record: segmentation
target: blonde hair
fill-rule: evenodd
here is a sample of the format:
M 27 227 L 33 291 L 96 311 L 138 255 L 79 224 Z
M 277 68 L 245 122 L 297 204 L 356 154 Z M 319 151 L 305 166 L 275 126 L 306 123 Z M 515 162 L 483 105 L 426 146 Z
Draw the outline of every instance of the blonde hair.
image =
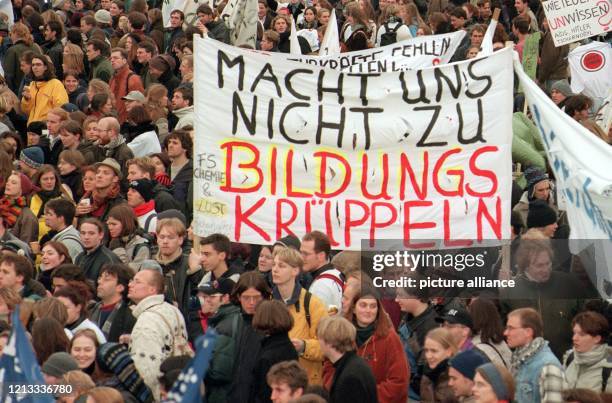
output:
M 73 397 L 77 397 L 81 395 L 86 393 L 92 389 L 95 388 L 95 384 L 89 375 L 80 370 L 72 370 L 67 372 L 66 372 L 62 378 L 61 383 L 63 385 L 71 385 L 72 389 L 69 395 Z
M 63 56 L 63 62 L 66 66 L 65 70 L 73 70 L 79 75 L 84 72 L 84 65 L 83 58 L 84 54 L 81 48 L 77 45 L 71 43 L 67 43 L 64 48 L 65 53 Z
M 304 262 L 300 252 L 292 248 L 285 247 L 276 250 L 273 254 L 273 258 L 278 257 L 280 261 L 281 261 L 289 265 L 289 266 L 298 268 L 302 270 Z
M 318 339 L 322 340 L 340 353 L 346 353 L 355 349 L 356 329 L 354 325 L 345 318 L 339 315 L 335 315 L 322 318 L 318 324 L 317 333 Z
M 181 220 L 177 218 L 166 218 L 158 221 L 156 231 L 158 235 L 163 228 L 169 227 L 176 232 L 179 237 L 184 237 L 186 233 L 186 229 L 185 226 Z
M 458 348 L 454 341 L 454 340 L 450 331 L 444 328 L 435 328 L 428 332 L 426 336 L 426 340 L 428 338 L 436 342 L 441 345 L 445 349 L 450 349 L 453 355 L 458 352 Z

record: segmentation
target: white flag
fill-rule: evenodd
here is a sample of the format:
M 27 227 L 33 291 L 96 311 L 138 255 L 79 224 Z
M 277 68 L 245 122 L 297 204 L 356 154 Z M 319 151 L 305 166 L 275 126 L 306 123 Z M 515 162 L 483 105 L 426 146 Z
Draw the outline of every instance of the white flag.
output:
M 319 56 L 325 56 L 336 55 L 340 54 L 340 49 L 338 27 L 336 18 L 335 9 L 332 10 L 326 29 L 324 36 L 320 45 Z
M 496 20 L 492 19 L 489 24 L 487 29 L 484 35 L 483 40 L 481 44 L 481 49 L 477 56 L 489 55 L 494 52 L 493 45 L 493 40 L 496 28 L 498 22 Z
M 14 23 L 13 5 L 12 4 L 11 0 L 0 0 L 0 12 L 4 12 L 8 17 L 8 22 L 7 20 L 8 28 L 10 29 Z
M 290 17 L 291 21 L 290 43 L 290 54 L 295 55 L 300 55 L 302 54 L 300 46 L 294 19 L 293 17 Z
M 255 50 L 257 35 L 257 11 L 258 7 L 257 0 L 230 0 L 222 12 L 221 17 L 230 31 L 230 43 L 235 46 L 239 46 L 246 45 Z

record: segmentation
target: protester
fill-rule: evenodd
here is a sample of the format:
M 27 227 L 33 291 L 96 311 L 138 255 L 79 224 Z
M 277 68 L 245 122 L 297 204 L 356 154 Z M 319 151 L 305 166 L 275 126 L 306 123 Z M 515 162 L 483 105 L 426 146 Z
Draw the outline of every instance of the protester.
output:
M 89 301 L 89 290 L 85 285 L 76 283 L 70 283 L 66 286 L 58 289 L 54 292 L 54 297 L 59 299 L 66 307 L 68 314 L 66 328 L 73 334 L 81 330 L 86 329 L 92 330 L 95 334 L 99 343 L 106 343 L 106 338 L 97 325 L 87 318 L 87 308 Z
M 421 381 L 420 390 L 420 397 L 422 402 L 429 402 L 446 401 L 454 399 L 454 393 L 449 384 L 449 359 L 458 352 L 458 348 L 452 335 L 446 328 L 439 328 L 428 331 L 424 344 L 424 354 L 426 362 Z
M 514 401 L 515 395 L 515 388 L 511 373 L 504 367 L 488 363 L 477 368 L 474 381 L 473 393 L 477 403 L 489 403 L 510 402 Z
M 490 362 L 509 368 L 511 356 L 512 353 L 504 339 L 504 327 L 497 308 L 492 300 L 486 299 L 479 297 L 472 300 L 468 306 L 468 310 L 473 321 L 473 333 L 472 342 L 474 347 L 486 355 Z
M 308 385 L 308 379 L 306 371 L 299 365 L 297 361 L 286 361 L 274 364 L 267 373 L 266 380 L 272 392 L 270 398 L 274 403 L 288 403 L 302 396 Z
M 335 374 L 330 389 L 330 403 L 337 403 L 346 401 L 355 402 L 377 402 L 376 380 L 369 366 L 354 350 L 354 346 L 356 339 L 356 328 L 347 320 L 341 316 L 323 317 L 318 328 L 317 333 L 321 351 L 334 367 Z
M 105 230 L 102 222 L 94 218 L 87 218 L 81 222 L 79 230 L 82 243 L 84 250 L 75 258 L 74 263 L 81 267 L 87 278 L 92 281 L 96 281 L 102 268 L 105 264 L 120 263 L 120 258 L 104 245 L 103 241 L 105 234 Z
M 48 241 L 41 249 L 42 254 L 40 268 L 37 279 L 40 283 L 44 285 L 47 290 L 52 291 L 52 276 L 56 268 L 63 264 L 68 264 L 72 263 L 72 260 L 68 250 L 64 244 L 64 243 L 56 241 Z
M 119 204 L 111 209 L 106 222 L 110 239 L 108 247 L 123 263 L 128 265 L 133 272 L 138 271 L 142 262 L 151 258 L 151 246 L 150 242 L 138 225 L 137 218 L 132 208 L 126 204 Z
M 69 353 L 72 355 L 77 362 L 80 370 L 91 376 L 93 375 L 95 368 L 96 355 L 98 347 L 100 345 L 95 332 L 90 329 L 83 329 L 76 332 L 70 341 L 68 348 Z

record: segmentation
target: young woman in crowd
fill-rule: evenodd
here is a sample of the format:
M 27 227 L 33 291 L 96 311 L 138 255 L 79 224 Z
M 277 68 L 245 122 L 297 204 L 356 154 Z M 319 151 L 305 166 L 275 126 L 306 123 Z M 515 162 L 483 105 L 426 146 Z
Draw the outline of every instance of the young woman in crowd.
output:
M 32 70 L 33 82 L 28 86 L 24 88 L 21 103 L 21 108 L 23 112 L 28 114 L 28 123 L 35 121 L 42 121 L 46 120 L 47 114 L 51 109 L 60 107 L 68 102 L 68 95 L 62 82 L 55 78 L 55 70 L 53 65 L 46 56 L 35 55 L 32 59 Z
M 4 223 L 5 227 L 10 228 L 11 233 L 21 240 L 27 243 L 38 241 L 39 223 L 36 216 L 28 206 L 28 199 L 36 188 L 25 174 L 14 171 L 8 178 L 5 185 L 4 194 L 0 199 L 0 208 L 3 213 Z
M 168 89 L 160 84 L 153 84 L 146 90 L 145 107 L 150 116 L 150 117 L 156 128 L 160 144 L 163 144 L 165 139 L 168 134 L 168 108 L 169 104 L 168 95 Z
M 58 170 L 60 179 L 63 187 L 70 192 L 70 198 L 75 201 L 77 201 L 83 196 L 82 179 L 82 175 L 81 170 L 87 162 L 81 152 L 76 150 L 65 150 L 60 153 L 58 161 Z
M 35 353 L 38 362 L 42 365 L 53 353 L 60 352 L 67 352 L 69 340 L 61 324 L 55 319 L 50 317 L 42 317 L 34 321 L 31 332 L 32 338 L 32 347 Z
M 498 309 L 493 300 L 486 299 L 479 297 L 471 300 L 468 309 L 473 322 L 473 331 L 472 343 L 489 358 L 491 362 L 509 368 L 511 355 L 512 353 L 505 341 L 503 333 L 504 327 Z
M 149 241 L 142 236 L 142 229 L 139 228 L 137 219 L 132 208 L 125 203 L 115 206 L 110 211 L 106 223 L 107 224 L 110 238 L 109 247 L 120 259 L 124 263 L 128 265 L 134 272 L 138 271 L 142 262 L 151 258 L 150 245 Z
M 76 332 L 70 341 L 68 348 L 68 352 L 74 357 L 78 364 L 80 370 L 93 377 L 96 366 L 95 364 L 96 358 L 96 354 L 100 344 L 95 332 L 90 329 L 83 329 Z
M 608 320 L 602 314 L 592 311 L 584 311 L 575 316 L 572 321 L 572 327 L 573 335 L 572 340 L 573 348 L 566 353 L 564 357 L 565 376 L 564 389 L 570 389 L 582 388 L 600 392 L 612 393 L 612 348 L 608 343 L 610 332 Z
M 341 48 L 343 52 L 357 51 L 367 49 L 369 45 L 368 44 L 372 33 L 369 27 L 369 22 L 359 4 L 355 2 L 348 4 L 346 8 L 346 21 L 340 35 Z
M 260 250 L 258 261 L 257 271 L 263 275 L 267 282 L 270 287 L 273 287 L 271 272 L 274 263 L 273 258 L 272 250 L 272 246 L 268 245 L 263 245 Z
M 87 317 L 87 308 L 90 297 L 89 295 L 90 291 L 83 285 L 77 283 L 73 283 L 55 291 L 54 296 L 60 300 L 65 306 L 68 313 L 68 317 L 66 327 L 73 334 L 82 329 L 90 329 L 95 333 L 99 343 L 105 343 L 106 339 L 101 330 L 91 321 Z
M 150 157 L 155 167 L 155 175 L 154 179 L 159 183 L 165 186 L 170 186 L 171 182 L 170 178 L 167 171 L 170 166 L 170 161 L 166 153 L 154 153 Z
M 472 390 L 476 403 L 509 403 L 513 401 L 514 397 L 514 381 L 509 370 L 502 366 L 496 365 L 491 363 L 487 363 L 477 368 L 474 378 L 474 385 Z
M 426 363 L 421 382 L 420 394 L 422 402 L 432 403 L 435 402 L 455 402 L 454 391 L 449 387 L 448 360 L 457 353 L 458 349 L 450 332 L 444 328 L 437 328 L 428 332 L 424 345 L 424 352 Z
M 52 274 L 56 268 L 63 264 L 73 263 L 68 250 L 62 242 L 54 241 L 48 241 L 43 246 L 41 252 L 41 258 L 40 271 L 38 275 L 37 280 L 43 284 L 47 290 L 52 291 Z
M 39 239 L 41 239 L 50 231 L 46 224 L 44 207 L 49 200 L 56 198 L 63 197 L 68 199 L 72 198 L 63 187 L 60 179 L 54 166 L 48 165 L 42 165 L 33 178 L 33 183 L 39 190 L 33 194 L 30 200 L 30 208 L 37 218 L 39 230 L 38 229 Z M 72 224 L 67 222 L 67 225 Z

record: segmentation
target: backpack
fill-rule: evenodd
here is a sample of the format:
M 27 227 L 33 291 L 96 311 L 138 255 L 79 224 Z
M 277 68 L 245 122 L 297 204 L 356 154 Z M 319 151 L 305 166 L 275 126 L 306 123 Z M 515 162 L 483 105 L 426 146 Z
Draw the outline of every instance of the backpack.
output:
M 600 391 L 605 392 L 607 385 L 608 380 L 612 372 L 612 368 L 608 367 L 603 367 L 601 372 L 602 378 L 602 387 Z M 566 368 L 570 365 L 574 358 L 574 352 L 572 351 L 568 356 L 566 360 L 565 366 Z M 608 362 L 610 362 L 610 358 L 608 358 Z
M 388 22 L 384 24 L 385 30 L 385 32 L 381 35 L 380 46 L 384 46 L 392 44 L 397 42 L 397 32 L 399 28 L 404 24 L 400 22 L 397 22 L 394 28 L 390 28 Z
M 310 302 L 312 295 L 309 291 L 306 291 L 306 293 L 304 299 L 304 308 L 305 316 L 309 329 L 311 326 L 310 303 Z

